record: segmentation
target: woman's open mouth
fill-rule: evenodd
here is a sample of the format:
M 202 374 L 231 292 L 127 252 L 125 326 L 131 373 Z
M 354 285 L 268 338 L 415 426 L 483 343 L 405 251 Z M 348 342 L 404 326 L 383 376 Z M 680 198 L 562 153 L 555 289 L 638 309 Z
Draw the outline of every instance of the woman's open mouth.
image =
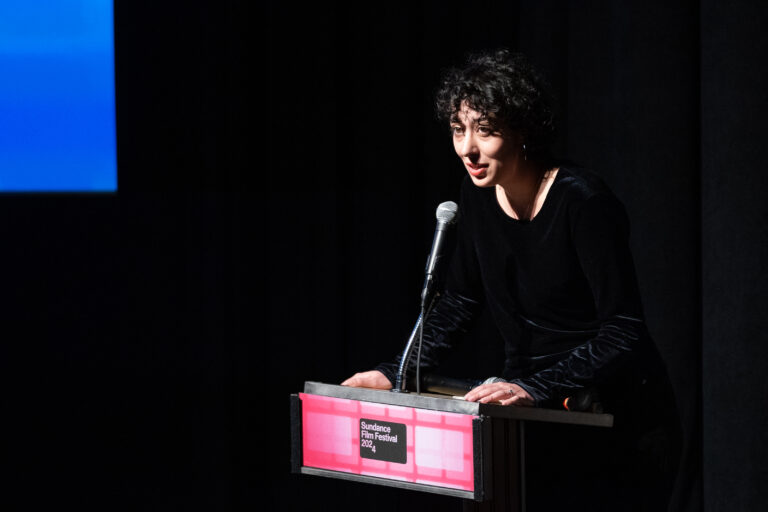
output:
M 470 174 L 475 177 L 481 177 L 486 173 L 488 166 L 487 164 L 477 164 L 465 163 L 466 166 Z

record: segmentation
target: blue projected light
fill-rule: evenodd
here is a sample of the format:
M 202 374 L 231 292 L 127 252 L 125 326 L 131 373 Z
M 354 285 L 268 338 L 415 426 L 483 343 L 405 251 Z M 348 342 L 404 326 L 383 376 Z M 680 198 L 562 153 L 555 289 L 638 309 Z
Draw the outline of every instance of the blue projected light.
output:
M 113 0 L 0 0 L 0 192 L 114 192 L 117 188 L 113 28 Z

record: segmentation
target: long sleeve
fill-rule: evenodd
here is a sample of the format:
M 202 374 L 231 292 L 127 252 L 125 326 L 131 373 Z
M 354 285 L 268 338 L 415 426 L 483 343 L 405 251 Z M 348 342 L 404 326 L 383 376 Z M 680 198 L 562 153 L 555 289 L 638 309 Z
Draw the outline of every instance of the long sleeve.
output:
M 628 245 L 629 231 L 627 217 L 621 204 L 611 195 L 602 193 L 594 195 L 576 206 L 571 218 L 570 232 L 580 266 L 592 292 L 599 328 L 596 336 L 571 350 L 566 357 L 550 367 L 513 381 L 528 391 L 539 404 L 567 396 L 574 391 L 587 386 L 598 385 L 617 374 L 642 348 L 642 344 L 648 341 L 633 262 Z

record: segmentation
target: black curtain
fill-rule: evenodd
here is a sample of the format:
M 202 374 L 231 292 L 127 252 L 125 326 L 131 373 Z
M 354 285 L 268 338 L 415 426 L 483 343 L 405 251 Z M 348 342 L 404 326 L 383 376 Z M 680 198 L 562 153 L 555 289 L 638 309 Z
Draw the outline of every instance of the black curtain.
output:
M 768 184 L 761 157 L 768 142 L 765 120 L 768 115 L 768 72 L 763 64 L 768 56 L 768 43 L 764 31 L 768 17 L 768 7 L 758 2 L 738 2 L 727 5 L 706 0 L 701 3 L 701 202 L 702 249 L 701 254 L 702 326 L 703 484 L 706 507 L 711 510 L 729 509 L 758 510 L 766 499 L 766 446 L 760 439 L 768 429 L 768 413 L 761 405 L 768 393 L 765 371 L 768 366 L 768 347 L 763 322 L 768 304 L 768 280 L 764 268 L 768 253 L 768 235 L 764 223 L 768 210 L 765 196 Z
M 766 144 L 766 9 L 761 2 L 534 2 L 302 4 L 230 2 L 115 2 L 119 191 L 116 195 L 0 195 L 3 275 L 1 358 L 10 478 L 4 498 L 30 510 L 57 503 L 97 510 L 305 510 L 459 509 L 456 499 L 289 474 L 288 393 L 299 391 L 306 380 L 337 382 L 399 352 L 417 316 L 417 300 L 438 202 L 456 198 L 463 171 L 444 126 L 434 119 L 431 99 L 442 69 L 461 61 L 467 52 L 503 46 L 526 53 L 550 77 L 558 99 L 560 127 L 556 151 L 600 173 L 626 205 L 632 222 L 632 242 L 649 326 L 670 370 L 684 426 L 685 451 L 672 510 L 759 510 L 766 499 L 765 398 L 766 337 L 760 321 L 768 302 L 762 263 L 766 261 L 765 178 L 758 155 Z M 499 348 L 493 326 L 485 320 L 445 366 L 447 374 L 473 370 L 481 377 L 499 368 Z

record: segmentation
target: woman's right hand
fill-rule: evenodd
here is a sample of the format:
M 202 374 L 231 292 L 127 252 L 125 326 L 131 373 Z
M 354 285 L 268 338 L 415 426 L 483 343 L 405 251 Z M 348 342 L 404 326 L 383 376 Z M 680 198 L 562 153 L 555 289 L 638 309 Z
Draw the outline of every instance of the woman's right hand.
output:
M 371 371 L 361 372 L 356 374 L 342 382 L 341 385 L 346 386 L 388 390 L 392 388 L 392 384 L 384 374 L 377 370 L 373 370 Z

